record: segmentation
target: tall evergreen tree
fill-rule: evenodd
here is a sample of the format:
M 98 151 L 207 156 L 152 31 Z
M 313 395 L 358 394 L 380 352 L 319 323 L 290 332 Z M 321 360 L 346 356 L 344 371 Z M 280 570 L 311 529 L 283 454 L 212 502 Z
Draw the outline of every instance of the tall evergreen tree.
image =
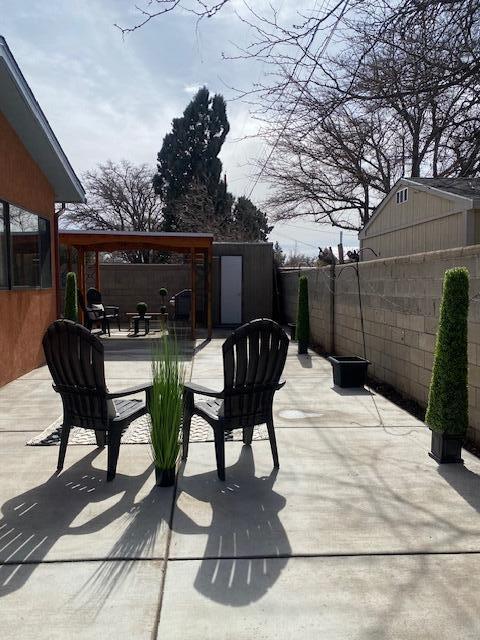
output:
M 166 231 L 174 231 L 178 229 L 176 206 L 178 202 L 186 193 L 194 180 L 204 185 L 216 209 L 225 197 L 225 187 L 221 181 L 222 164 L 218 156 L 230 128 L 226 113 L 225 99 L 218 93 L 211 98 L 207 87 L 202 87 L 186 108 L 182 117 L 173 119 L 171 132 L 165 136 L 162 147 L 157 157 L 158 169 L 153 182 L 156 193 L 160 195 L 165 203 L 164 218 L 164 227 Z
M 247 197 L 241 196 L 236 201 L 233 210 L 233 216 L 237 227 L 240 238 L 247 241 L 267 241 L 269 232 L 274 228 L 268 224 L 268 220 L 266 214 L 256 207 Z

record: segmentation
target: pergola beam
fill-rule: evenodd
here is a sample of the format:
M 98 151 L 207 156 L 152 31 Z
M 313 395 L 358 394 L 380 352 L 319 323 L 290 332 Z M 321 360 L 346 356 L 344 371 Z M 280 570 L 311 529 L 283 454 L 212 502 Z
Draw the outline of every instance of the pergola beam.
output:
M 196 303 L 197 283 L 197 267 L 196 262 L 197 254 L 205 255 L 204 269 L 205 287 L 206 321 L 209 340 L 212 335 L 212 250 L 213 234 L 185 233 L 138 232 L 62 230 L 59 234 L 59 243 L 66 246 L 69 262 L 72 247 L 78 251 L 78 285 L 85 298 L 86 294 L 85 254 L 89 252 L 95 252 L 95 276 L 96 288 L 100 289 L 99 251 L 106 252 L 136 250 L 153 250 L 186 254 L 190 256 L 191 268 L 191 326 L 192 340 L 196 335 L 196 321 L 197 307 Z

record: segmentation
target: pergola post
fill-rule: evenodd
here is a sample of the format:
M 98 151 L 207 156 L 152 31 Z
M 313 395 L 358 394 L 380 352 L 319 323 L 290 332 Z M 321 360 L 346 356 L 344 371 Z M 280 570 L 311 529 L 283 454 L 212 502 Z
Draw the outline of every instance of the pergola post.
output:
M 191 258 L 191 317 L 191 332 L 192 340 L 195 340 L 196 336 L 196 253 L 194 248 L 191 248 L 190 256 Z
M 100 252 L 105 251 L 112 252 L 122 250 L 137 250 L 144 249 L 182 253 L 186 257 L 190 256 L 191 268 L 191 337 L 196 338 L 197 314 L 197 254 L 203 255 L 205 272 L 204 293 L 204 298 L 206 306 L 206 322 L 209 339 L 212 334 L 212 253 L 212 242 L 213 238 L 212 234 L 189 233 L 151 232 L 146 233 L 119 231 L 111 231 L 59 230 L 59 240 L 67 249 L 67 261 L 68 271 L 72 270 L 72 249 L 77 250 L 77 274 L 78 288 L 86 300 L 86 275 L 85 254 L 90 251 L 95 253 L 95 287 L 100 290 Z
M 212 337 L 212 271 L 212 246 L 210 245 L 207 250 L 207 261 L 206 276 L 205 274 L 207 285 L 207 298 L 206 302 L 207 308 L 207 323 L 208 339 L 210 340 Z
M 99 292 L 100 288 L 100 273 L 99 256 L 99 252 L 97 249 L 95 252 L 95 287 Z
M 83 248 L 79 247 L 77 251 L 77 255 L 78 265 L 77 269 L 78 271 L 78 287 L 82 294 L 84 302 L 86 300 L 86 296 L 85 267 L 85 252 Z M 81 310 L 81 318 L 84 322 L 83 314 L 83 310 Z

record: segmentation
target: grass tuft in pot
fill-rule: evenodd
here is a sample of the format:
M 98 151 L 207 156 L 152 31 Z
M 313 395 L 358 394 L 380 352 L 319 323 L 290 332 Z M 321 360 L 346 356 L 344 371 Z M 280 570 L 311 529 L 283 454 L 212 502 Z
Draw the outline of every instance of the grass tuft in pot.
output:
M 296 330 L 296 337 L 298 344 L 298 354 L 304 354 L 308 353 L 308 347 L 310 335 L 309 316 L 308 287 L 308 279 L 305 275 L 299 278 L 298 301 L 298 306 Z
M 152 355 L 152 387 L 148 401 L 148 409 L 151 420 L 151 446 L 155 467 L 157 482 L 160 486 L 169 486 L 174 483 L 175 471 L 180 445 L 179 436 L 182 417 L 183 399 L 183 386 L 185 374 L 184 365 L 179 361 L 177 344 L 175 339 L 164 336 L 154 348 Z
M 432 432 L 432 445 L 431 456 L 439 462 L 461 462 L 461 448 L 468 426 L 468 335 L 467 324 L 469 301 L 469 274 L 466 268 L 453 268 L 445 272 L 432 375 L 430 386 L 428 405 L 425 420 Z
M 64 318 L 78 323 L 78 312 L 77 289 L 76 273 L 72 272 L 68 272 L 66 276 L 65 298 L 64 311 Z

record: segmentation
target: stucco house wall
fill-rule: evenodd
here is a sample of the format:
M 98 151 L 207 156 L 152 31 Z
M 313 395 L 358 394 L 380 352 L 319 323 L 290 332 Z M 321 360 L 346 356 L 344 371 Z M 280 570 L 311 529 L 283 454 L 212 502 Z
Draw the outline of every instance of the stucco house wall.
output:
M 55 319 L 56 309 L 56 294 L 53 286 L 48 289 L 24 289 L 0 290 L 0 351 L 2 355 L 0 369 L 0 386 L 44 363 L 41 345 L 42 336 L 49 323 Z M 38 166 L 33 160 L 4 116 L 0 113 L 0 198 L 49 219 L 51 234 L 51 245 L 54 246 L 53 236 L 54 194 L 52 187 Z

